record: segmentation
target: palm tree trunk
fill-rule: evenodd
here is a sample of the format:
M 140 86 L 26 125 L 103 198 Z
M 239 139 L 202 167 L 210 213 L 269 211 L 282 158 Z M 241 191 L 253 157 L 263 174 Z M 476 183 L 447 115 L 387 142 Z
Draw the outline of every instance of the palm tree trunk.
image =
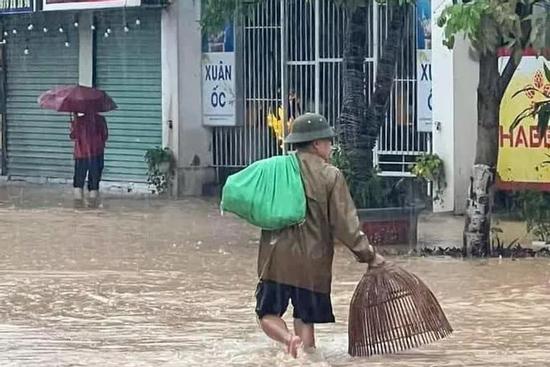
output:
M 343 97 L 341 113 L 338 118 L 339 142 L 347 156 L 352 174 L 358 182 L 365 181 L 370 173 L 369 164 L 372 160 L 372 153 L 364 147 L 366 141 L 362 135 L 366 109 L 365 92 L 365 80 L 364 63 L 367 38 L 367 15 L 365 6 L 352 7 L 345 8 L 347 21 L 344 39 L 343 64 Z
M 389 23 L 387 36 L 383 48 L 382 56 L 378 62 L 375 90 L 367 108 L 365 96 L 365 80 L 364 63 L 367 38 L 366 36 L 367 26 L 366 7 L 346 8 L 348 22 L 346 28 L 343 61 L 343 80 L 344 86 L 342 110 L 338 122 L 340 143 L 346 153 L 355 182 L 365 182 L 372 173 L 372 152 L 378 137 L 379 129 L 385 117 L 395 76 L 396 65 L 404 34 L 404 26 L 410 10 L 410 6 L 400 6 L 396 4 L 392 6 L 391 19 Z

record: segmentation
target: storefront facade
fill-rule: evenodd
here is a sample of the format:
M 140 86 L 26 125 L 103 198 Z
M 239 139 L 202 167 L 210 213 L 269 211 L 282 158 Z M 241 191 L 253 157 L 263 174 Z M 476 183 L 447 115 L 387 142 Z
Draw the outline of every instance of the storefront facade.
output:
M 49 181 L 70 180 L 73 173 L 72 144 L 68 137 L 69 115 L 45 110 L 38 107 L 37 98 L 41 93 L 56 86 L 76 84 L 94 86 L 108 92 L 118 104 L 118 110 L 104 114 L 108 122 L 110 133 L 105 155 L 104 181 L 143 185 L 147 179 L 144 155 L 147 149 L 162 145 L 162 108 L 161 7 L 121 7 L 103 8 L 98 3 L 85 6 L 84 2 L 55 2 L 55 8 L 45 0 L 42 11 L 5 15 L 0 16 L 3 40 L 2 77 L 4 81 L 3 105 L 3 137 L 2 174 L 10 179 Z

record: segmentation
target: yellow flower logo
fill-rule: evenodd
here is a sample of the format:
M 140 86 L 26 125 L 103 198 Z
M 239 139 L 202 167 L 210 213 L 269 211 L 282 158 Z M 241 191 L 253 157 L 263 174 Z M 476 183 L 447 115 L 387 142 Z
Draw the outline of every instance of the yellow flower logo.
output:
M 532 83 L 527 85 L 522 89 L 516 92 L 512 97 L 513 98 L 523 93 L 530 99 L 530 106 L 517 115 L 510 127 L 510 132 L 514 129 L 525 119 L 529 117 L 536 118 L 539 132 L 545 132 L 548 126 L 550 118 L 550 70 L 544 63 L 544 70 L 537 70 L 534 75 Z

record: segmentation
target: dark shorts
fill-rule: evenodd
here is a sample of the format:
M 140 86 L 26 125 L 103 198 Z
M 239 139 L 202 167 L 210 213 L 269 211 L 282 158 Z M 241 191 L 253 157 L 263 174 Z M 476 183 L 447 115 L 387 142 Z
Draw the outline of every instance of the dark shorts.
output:
M 260 281 L 256 290 L 256 314 L 260 319 L 266 315 L 274 315 L 281 316 L 286 312 L 290 299 L 294 308 L 293 315 L 294 319 L 299 319 L 308 324 L 321 323 L 330 323 L 335 322 L 331 303 L 330 294 L 318 293 L 305 289 L 282 284 L 271 281 Z

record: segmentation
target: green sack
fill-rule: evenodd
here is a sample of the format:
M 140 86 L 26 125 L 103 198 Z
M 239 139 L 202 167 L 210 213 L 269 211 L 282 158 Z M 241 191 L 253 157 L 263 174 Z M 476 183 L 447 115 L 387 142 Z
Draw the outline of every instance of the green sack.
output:
M 306 214 L 306 198 L 301 176 L 298 159 L 295 154 L 278 156 L 258 161 L 241 171 L 229 177 L 223 188 L 221 209 L 235 214 L 256 226 L 268 230 L 277 230 L 303 222 Z

